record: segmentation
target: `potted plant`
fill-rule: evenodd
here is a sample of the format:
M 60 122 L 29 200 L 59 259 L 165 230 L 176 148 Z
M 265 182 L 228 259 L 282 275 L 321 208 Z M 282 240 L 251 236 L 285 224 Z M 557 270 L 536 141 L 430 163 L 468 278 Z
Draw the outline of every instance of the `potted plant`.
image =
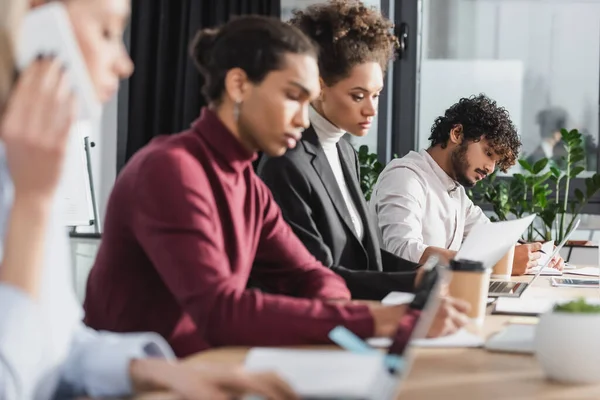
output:
M 367 145 L 360 145 L 358 152 L 358 157 L 360 168 L 360 174 L 361 182 L 360 180 L 361 189 L 366 200 L 369 201 L 371 196 L 374 185 L 375 185 L 380 174 L 383 170 L 384 166 L 378 159 L 377 154 L 373 153 L 370 153 Z
M 578 177 L 584 170 L 585 153 L 582 134 L 576 130 L 567 131 L 563 129 L 561 133 L 562 139 L 567 155 L 563 157 L 560 164 L 550 162 L 547 158 L 543 158 L 532 164 L 523 159 L 518 162 L 525 172 L 514 174 L 510 180 L 499 180 L 494 172 L 489 179 L 480 181 L 476 187 L 468 192 L 474 202 L 484 202 L 492 205 L 495 215 L 493 220 L 506 220 L 513 216 L 518 218 L 535 213 L 538 217 L 528 229 L 523 238 L 530 243 L 537 240 L 553 240 L 558 244 L 571 229 L 575 220 L 589 201 L 600 189 L 600 175 L 596 173 L 591 177 L 585 179 L 585 192 L 577 188 L 574 192 L 574 198 L 569 196 L 570 187 L 573 179 Z
M 600 354 L 600 303 L 591 304 L 582 298 L 569 302 L 555 305 L 553 309 L 541 316 L 536 332 L 534 345 L 536 356 L 547 378 L 552 380 L 569 383 L 591 383 L 600 382 L 600 364 L 597 359 Z

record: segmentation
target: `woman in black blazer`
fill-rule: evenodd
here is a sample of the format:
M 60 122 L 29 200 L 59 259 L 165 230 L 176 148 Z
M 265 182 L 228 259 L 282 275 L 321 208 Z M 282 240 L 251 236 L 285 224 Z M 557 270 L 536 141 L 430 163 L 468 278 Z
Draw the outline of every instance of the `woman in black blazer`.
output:
M 360 188 L 359 162 L 355 151 L 349 142 L 341 138 L 346 132 L 356 136 L 366 135 L 377 110 L 379 94 L 383 87 L 383 74 L 397 47 L 397 40 L 392 33 L 392 23 L 375 10 L 356 2 L 335 1 L 311 6 L 304 10 L 295 12 L 291 22 L 320 45 L 319 64 L 322 90 L 318 99 L 313 102 L 308 114 L 311 124 L 296 147 L 278 158 L 263 157 L 258 166 L 258 174 L 270 188 L 286 219 L 296 234 L 315 257 L 344 277 L 354 298 L 380 300 L 391 291 L 413 291 L 418 265 L 398 257 L 381 249 L 375 224 L 370 221 L 367 206 Z

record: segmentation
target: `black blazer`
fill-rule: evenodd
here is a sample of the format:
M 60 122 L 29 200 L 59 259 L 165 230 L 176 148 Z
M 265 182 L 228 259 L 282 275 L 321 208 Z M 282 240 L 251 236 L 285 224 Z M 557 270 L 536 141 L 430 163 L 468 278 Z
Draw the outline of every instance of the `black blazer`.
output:
M 359 181 L 359 164 L 356 152 L 348 141 L 341 139 L 337 146 L 343 171 L 349 191 L 362 221 L 364 228 L 363 241 L 357 237 L 346 205 L 325 153 L 319 142 L 315 130 L 311 127 L 304 132 L 302 139 L 294 149 L 290 150 L 282 157 L 272 158 L 263 155 L 256 172 L 269 187 L 285 218 L 295 233 L 314 256 L 344 278 L 354 298 L 380 300 L 391 291 L 412 291 L 414 287 L 414 279 L 418 265 L 398 257 L 380 248 L 376 227 L 370 220 L 366 202 L 361 191 Z

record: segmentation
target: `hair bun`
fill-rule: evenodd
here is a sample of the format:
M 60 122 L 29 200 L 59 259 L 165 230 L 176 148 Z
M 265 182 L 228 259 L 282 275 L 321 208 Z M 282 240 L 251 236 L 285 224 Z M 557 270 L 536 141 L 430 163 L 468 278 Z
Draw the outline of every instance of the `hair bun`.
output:
M 215 41 L 219 31 L 218 29 L 203 29 L 198 31 L 191 43 L 190 50 L 190 55 L 200 69 L 205 69 L 210 62 L 210 59 Z

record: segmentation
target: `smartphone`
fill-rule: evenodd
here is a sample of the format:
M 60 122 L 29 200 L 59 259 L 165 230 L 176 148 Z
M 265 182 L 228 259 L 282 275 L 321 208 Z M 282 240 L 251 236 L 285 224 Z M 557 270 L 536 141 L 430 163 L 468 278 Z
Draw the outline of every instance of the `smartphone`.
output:
M 558 278 L 552 277 L 552 286 L 561 287 L 569 287 L 592 288 L 598 288 L 600 285 L 600 280 L 596 279 L 588 279 L 566 278 Z
M 65 67 L 68 78 L 77 97 L 78 107 L 78 120 L 85 120 L 98 121 L 101 115 L 102 107 L 95 90 L 73 30 L 67 10 L 61 2 L 52 2 L 35 8 L 27 13 L 22 24 L 16 50 L 17 68 L 21 71 L 31 64 L 38 55 L 46 55 L 53 54 Z

